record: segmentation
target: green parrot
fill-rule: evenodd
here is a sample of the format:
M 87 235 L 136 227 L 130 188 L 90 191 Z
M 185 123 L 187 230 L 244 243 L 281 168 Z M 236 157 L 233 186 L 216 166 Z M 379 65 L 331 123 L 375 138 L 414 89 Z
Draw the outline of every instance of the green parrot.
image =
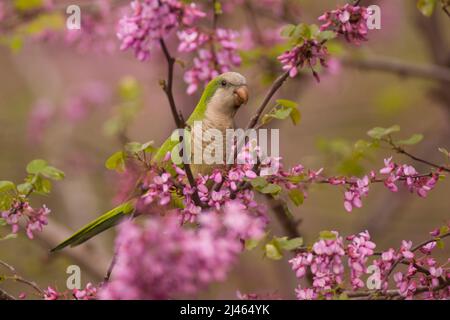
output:
M 201 122 L 203 132 L 209 129 L 214 129 L 219 130 L 223 137 L 224 142 L 226 130 L 234 128 L 234 117 L 239 107 L 248 101 L 248 91 L 245 77 L 238 73 L 234 72 L 226 72 L 216 77 L 208 83 L 196 107 L 186 122 L 187 125 L 190 129 L 196 123 Z M 138 197 L 137 196 L 119 205 L 83 227 L 67 239 L 51 250 L 52 252 L 60 250 L 68 246 L 74 247 L 83 243 L 98 234 L 116 225 L 126 217 L 131 217 L 135 210 L 135 206 Z M 155 154 L 151 161 L 158 163 L 162 161 L 168 152 L 172 150 L 179 142 L 169 137 L 161 146 Z M 221 165 L 201 163 L 197 164 L 194 163 L 190 165 L 194 178 L 199 174 L 207 174 Z M 191 155 L 195 153 L 198 147 L 204 147 L 205 142 L 202 138 L 202 145 L 195 144 L 191 151 Z M 191 141 L 196 138 L 196 131 L 194 130 Z

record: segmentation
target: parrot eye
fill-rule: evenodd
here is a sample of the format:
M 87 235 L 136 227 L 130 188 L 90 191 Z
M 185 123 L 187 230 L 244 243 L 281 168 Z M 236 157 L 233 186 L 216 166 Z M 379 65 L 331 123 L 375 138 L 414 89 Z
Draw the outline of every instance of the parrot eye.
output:
M 226 80 L 222 80 L 221 82 L 221 86 L 224 87 L 227 85 L 227 81 Z

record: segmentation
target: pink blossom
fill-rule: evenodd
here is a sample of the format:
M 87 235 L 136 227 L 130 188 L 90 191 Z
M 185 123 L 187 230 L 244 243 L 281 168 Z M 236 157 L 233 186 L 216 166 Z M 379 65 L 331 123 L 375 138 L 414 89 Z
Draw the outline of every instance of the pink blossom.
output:
M 76 300 L 89 300 L 96 299 L 97 292 L 97 288 L 91 283 L 90 282 L 86 285 L 85 289 L 74 289 L 73 292 L 73 296 L 74 296 Z
M 298 74 L 298 70 L 305 66 L 310 68 L 314 76 L 318 82 L 321 82 L 318 75 L 314 68 L 319 62 L 323 67 L 327 67 L 326 60 L 328 53 L 327 48 L 321 43 L 315 40 L 307 40 L 301 45 L 295 47 L 279 56 L 278 59 L 282 64 L 285 71 L 289 71 L 289 76 L 293 78 Z
M 60 296 L 60 294 L 53 288 L 49 286 L 48 287 L 48 288 L 44 290 L 44 299 L 47 300 L 58 300 Z
M 120 20 L 117 35 L 121 42 L 121 50 L 133 49 L 136 57 L 142 61 L 149 59 L 151 47 L 158 43 L 160 39 L 167 37 L 170 32 L 182 24 L 189 27 L 199 18 L 204 17 L 204 13 L 196 8 L 194 4 L 186 5 L 177 0 L 136 0 L 131 2 L 131 6 L 132 12 L 130 16 L 125 16 Z
M 229 71 L 240 65 L 241 59 L 237 52 L 237 45 L 236 40 L 238 33 L 229 29 L 217 28 L 213 35 L 204 33 L 195 28 L 190 29 L 178 32 L 180 43 L 178 49 L 181 52 L 187 52 L 196 51 L 196 56 L 193 60 L 193 66 L 187 70 L 184 76 L 185 82 L 189 84 L 187 91 L 188 94 L 192 94 L 203 84 L 205 84 L 221 73 Z
M 361 208 L 362 206 L 362 202 L 361 198 L 367 196 L 369 191 L 369 186 L 370 180 L 368 176 L 366 176 L 361 179 L 357 179 L 344 194 L 344 206 L 347 211 L 350 212 L 352 211 L 354 207 Z
M 366 7 L 349 5 L 351 4 L 347 4 L 338 9 L 327 12 L 318 18 L 323 23 L 320 27 L 321 31 L 330 30 L 343 35 L 347 41 L 358 45 L 363 41 L 367 41 L 367 36 L 368 32 L 367 21 L 370 16 L 369 12 Z
M 43 228 L 48 222 L 47 216 L 49 215 L 50 211 L 45 205 L 37 210 L 31 207 L 28 202 L 23 202 L 15 201 L 9 210 L 1 212 L 1 217 L 5 219 L 6 223 L 12 226 L 12 232 L 16 234 L 19 230 L 19 220 L 23 217 L 26 221 L 26 225 L 25 227 L 26 233 L 29 239 L 33 239 L 34 237 L 33 233 L 37 231 L 41 232 Z
M 354 235 L 346 238 L 352 242 L 348 245 L 347 251 L 348 261 L 348 265 L 351 271 L 351 281 L 352 285 L 355 290 L 363 287 L 364 285 L 363 281 L 359 278 L 366 272 L 366 265 L 368 258 L 374 254 L 374 249 L 376 246 L 374 242 L 370 241 L 370 236 L 367 230 L 356 236 Z
M 117 264 L 111 280 L 101 290 L 99 294 L 101 299 L 164 299 L 195 294 L 198 290 L 215 281 L 223 281 L 226 275 L 236 260 L 238 253 L 243 249 L 239 239 L 232 236 L 222 227 L 218 216 L 213 213 L 204 216 L 209 218 L 209 224 L 202 220 L 201 227 L 197 230 L 181 228 L 178 220 L 174 215 L 166 218 L 150 218 L 142 228 L 131 222 L 123 223 L 120 227 L 116 245 L 118 249 Z

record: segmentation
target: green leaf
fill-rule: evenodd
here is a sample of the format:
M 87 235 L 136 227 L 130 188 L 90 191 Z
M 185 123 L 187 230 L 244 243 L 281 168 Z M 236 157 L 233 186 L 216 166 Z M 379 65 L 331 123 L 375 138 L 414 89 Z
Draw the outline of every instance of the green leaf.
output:
M 441 239 L 436 239 L 436 244 L 439 249 L 443 249 L 445 248 L 445 244 L 443 240 Z
M 13 239 L 17 238 L 18 235 L 14 233 L 10 233 L 3 237 L 0 237 L 0 241 L 9 240 L 9 239 Z
M 257 177 L 253 179 L 250 182 L 253 188 L 259 189 L 264 187 L 268 185 L 268 184 L 267 180 L 263 177 Z
M 326 231 L 321 231 L 319 234 L 319 238 L 325 240 L 335 240 L 336 238 L 336 234 L 330 231 L 324 230 Z
M 293 189 L 289 191 L 288 195 L 291 200 L 297 207 L 304 203 L 304 196 L 303 192 L 298 189 Z
M 55 180 L 62 180 L 65 176 L 64 172 L 52 166 L 46 166 L 40 173 L 45 177 Z
M 265 246 L 265 256 L 270 259 L 277 260 L 278 260 L 282 259 L 283 255 L 281 251 L 272 243 L 267 243 Z
M 399 125 L 395 125 L 389 128 L 377 127 L 376 127 L 368 131 L 367 134 L 371 137 L 375 139 L 381 139 L 386 136 L 392 133 L 401 131 L 400 130 L 400 126 Z
M 290 117 L 294 125 L 296 125 L 300 123 L 301 118 L 301 114 L 299 110 L 295 108 L 291 110 Z
M 20 11 L 27 11 L 36 9 L 40 8 L 43 4 L 43 1 L 41 0 L 14 0 L 14 8 Z
M 448 158 L 450 158 L 450 153 L 447 149 L 440 147 L 442 148 L 438 148 L 438 151 L 442 153 Z
M 222 8 L 221 2 L 219 1 L 215 1 L 214 4 L 214 11 L 216 15 L 221 15 L 223 13 Z
M 142 151 L 142 144 L 138 142 L 130 142 L 125 145 L 125 150 L 130 153 L 137 153 L 141 151 Z
M 13 182 L 9 181 L 0 181 L 0 192 L 4 192 L 9 191 L 15 189 L 15 184 Z
M 264 187 L 260 189 L 258 189 L 258 191 L 264 194 L 269 194 L 276 195 L 280 193 L 282 189 L 281 188 L 279 185 L 273 184 L 269 184 Z
M 123 99 L 127 101 L 136 99 L 139 95 L 140 93 L 140 89 L 138 81 L 135 78 L 131 76 L 126 76 L 120 81 L 119 86 L 119 93 L 122 99 Z
M 440 230 L 440 236 L 442 236 L 446 234 L 450 231 L 448 226 L 446 225 L 442 225 L 444 226 L 441 226 L 439 230 Z
M 13 197 L 6 193 L 0 193 L 0 211 L 8 210 L 10 208 L 13 201 L 14 200 Z
M 288 38 L 292 36 L 294 31 L 296 27 L 296 26 L 292 24 L 287 24 L 289 25 L 285 25 L 281 30 L 280 35 L 285 38 Z
M 430 17 L 433 13 L 435 9 L 437 2 L 437 0 L 418 0 L 417 5 L 418 9 L 422 12 L 422 14 L 428 17 Z
M 304 173 L 299 175 L 288 176 L 290 177 L 286 178 L 291 182 L 297 184 L 295 183 L 299 183 L 303 181 L 304 181 L 305 177 Z
M 111 170 L 115 170 L 119 172 L 123 172 L 125 169 L 125 164 L 126 154 L 122 151 L 118 151 L 112 155 L 106 160 L 105 165 L 107 169 Z
M 257 247 L 260 241 L 260 239 L 246 239 L 245 242 L 245 249 L 249 251 L 252 250 Z
M 26 170 L 27 172 L 31 174 L 38 174 L 45 169 L 48 165 L 47 161 L 41 159 L 37 159 L 32 161 L 27 165 Z
M 297 108 L 298 106 L 299 105 L 295 102 L 290 100 L 284 99 L 280 99 L 276 100 L 276 102 L 278 105 L 283 106 L 289 108 Z
M 157 150 L 154 146 L 153 148 L 154 141 L 150 141 L 143 144 L 142 144 L 138 142 L 130 142 L 125 145 L 125 150 L 130 153 L 136 153 L 144 151 L 147 152 L 151 153 L 156 151 Z
M 30 182 L 27 182 L 17 185 L 17 189 L 21 194 L 25 195 L 29 193 L 30 193 L 33 188 L 33 184 L 29 183 Z
M 149 141 L 147 142 L 142 145 L 143 151 L 147 152 L 148 153 L 154 153 L 158 150 L 157 148 L 152 145 L 154 145 L 154 141 Z
M 331 40 L 337 37 L 337 35 L 334 31 L 326 30 L 321 32 L 317 35 L 317 39 L 319 42 Z
M 284 250 L 289 251 L 295 250 L 303 245 L 303 239 L 300 237 L 289 239 L 287 237 L 283 237 L 279 238 L 275 237 L 274 240 L 277 244 L 278 247 Z
M 415 134 L 409 138 L 405 140 L 401 140 L 396 142 L 397 144 L 402 145 L 414 145 L 422 141 L 424 137 L 423 136 L 422 134 Z
M 49 194 L 51 192 L 52 186 L 51 181 L 47 179 L 45 179 L 40 176 L 36 176 L 36 177 L 34 184 L 33 183 L 34 191 L 40 194 L 45 195 Z
M 0 226 L 6 226 L 7 224 L 6 220 L 2 218 L 0 218 Z

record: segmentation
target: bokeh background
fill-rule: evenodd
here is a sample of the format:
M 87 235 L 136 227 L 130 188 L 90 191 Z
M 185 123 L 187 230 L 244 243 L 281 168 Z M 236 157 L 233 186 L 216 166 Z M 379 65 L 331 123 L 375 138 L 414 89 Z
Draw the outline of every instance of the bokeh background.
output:
M 66 179 L 56 183 L 50 197 L 35 197 L 33 204 L 46 204 L 52 211 L 50 225 L 36 241 L 29 241 L 23 233 L 16 239 L 0 242 L 0 257 L 16 267 L 21 274 L 43 286 L 52 285 L 64 291 L 67 265 L 78 264 L 82 270 L 82 284 L 100 281 L 112 255 L 114 231 L 104 233 L 69 255 L 65 253 L 49 254 L 49 247 L 111 207 L 123 181 L 119 176 L 104 167 L 105 158 L 121 148 L 123 135 L 134 141 L 154 140 L 157 145 L 170 134 L 174 127 L 166 99 L 159 85 L 166 72 L 164 59 L 156 50 L 149 62 L 138 62 L 130 52 L 120 52 L 114 34 L 114 21 L 113 17 L 107 43 L 113 52 L 83 50 L 59 40 L 27 39 L 20 50 L 12 50 L 6 46 L 0 46 L 0 179 L 21 182 L 25 176 L 25 166 L 31 159 L 42 158 L 66 172 Z M 297 101 L 303 118 L 299 126 L 294 126 L 288 121 L 271 123 L 271 127 L 280 129 L 281 154 L 288 166 L 298 163 L 313 169 L 326 168 L 327 174 L 359 174 L 383 167 L 383 159 L 393 154 L 396 161 L 410 163 L 423 172 L 429 171 L 428 167 L 385 149 L 379 149 L 365 159 L 356 159 L 352 150 L 356 140 L 367 138 L 366 133 L 372 127 L 399 124 L 403 131 L 398 135 L 405 138 L 414 133 L 424 133 L 425 140 L 410 149 L 412 153 L 438 163 L 446 161 L 437 148 L 450 146 L 450 97 L 441 93 L 449 87 L 432 80 L 395 75 L 391 73 L 356 69 L 336 62 L 331 71 L 323 71 L 321 84 L 316 83 L 309 74 L 304 74 L 286 84 L 277 96 Z M 450 218 L 449 181 L 443 181 L 425 200 L 403 190 L 395 195 L 381 185 L 374 186 L 362 209 L 348 213 L 344 210 L 341 189 L 329 186 L 316 187 L 310 190 L 308 198 L 300 208 L 293 208 L 295 217 L 303 220 L 298 229 L 307 243 L 313 241 L 321 230 L 338 230 L 343 236 L 368 229 L 380 250 L 398 246 L 403 238 L 416 242 L 427 239 L 429 231 L 445 223 Z M 390 57 L 415 64 L 435 64 L 437 58 L 430 31 L 437 27 L 446 43 L 439 44 L 448 50 L 450 43 L 450 19 L 439 11 L 429 19 L 421 16 L 412 0 L 386 0 L 367 3 L 380 5 L 382 12 L 382 29 L 370 32 L 370 41 L 359 47 L 338 43 L 334 46 L 337 53 L 344 48 L 346 57 Z M 297 283 L 286 258 L 280 261 L 266 260 L 260 247 L 242 255 L 241 260 L 225 283 L 216 284 L 200 295 L 204 298 L 236 298 L 236 292 L 276 292 L 286 298 L 293 298 Z M 254 63 L 246 63 L 238 70 L 248 78 L 251 97 L 250 103 L 238 112 L 237 125 L 245 126 L 267 89 L 271 70 L 280 71 L 277 62 L 267 63 L 266 58 L 256 57 Z M 259 14 L 249 18 L 241 7 L 221 17 L 219 24 L 238 29 L 255 19 L 263 31 L 278 27 L 277 23 Z M 328 1 L 298 0 L 300 10 L 292 14 L 297 22 L 316 23 L 316 16 L 344 1 Z M 186 117 L 192 111 L 199 96 L 198 92 L 192 96 L 186 95 L 182 69 L 177 67 L 175 81 L 176 100 Z M 28 290 L 6 282 L 3 286 L 13 293 Z M 272 223 L 274 234 L 283 235 L 283 231 L 274 219 Z M 448 259 L 449 248 L 440 251 L 440 259 Z M 131 100 L 125 91 L 132 86 Z M 82 9 L 90 1 L 80 1 Z

